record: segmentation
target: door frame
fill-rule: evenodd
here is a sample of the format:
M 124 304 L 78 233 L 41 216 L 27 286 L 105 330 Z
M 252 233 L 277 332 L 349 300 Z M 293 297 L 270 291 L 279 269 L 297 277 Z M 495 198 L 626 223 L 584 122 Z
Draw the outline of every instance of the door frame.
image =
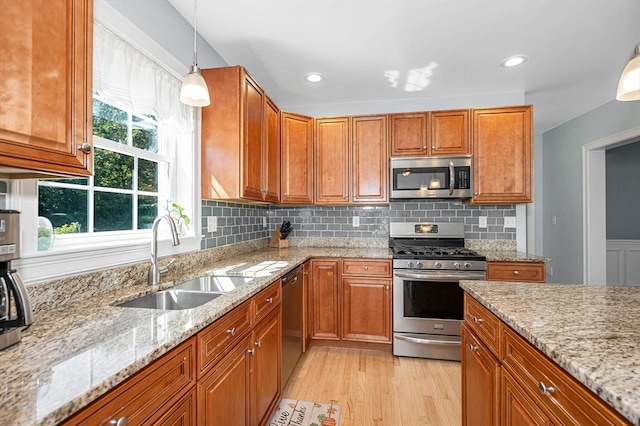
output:
M 606 199 L 606 150 L 627 144 L 632 142 L 640 136 L 640 126 L 639 126 L 593 141 L 582 146 L 583 211 L 583 280 L 585 284 L 606 283 L 606 202 L 602 202 Z

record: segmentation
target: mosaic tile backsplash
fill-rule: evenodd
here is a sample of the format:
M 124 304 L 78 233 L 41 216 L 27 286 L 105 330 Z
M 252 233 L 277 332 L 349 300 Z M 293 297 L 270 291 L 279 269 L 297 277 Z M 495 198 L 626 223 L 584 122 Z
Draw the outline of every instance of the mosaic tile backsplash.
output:
M 454 201 L 402 202 L 392 202 L 388 205 L 378 206 L 306 206 L 254 205 L 202 200 L 202 218 L 203 249 L 268 237 L 286 220 L 290 221 L 293 228 L 292 237 L 353 238 L 380 238 L 387 239 L 389 235 L 389 222 L 417 222 L 421 221 L 442 222 L 459 222 L 465 224 L 465 238 L 479 240 L 516 240 L 516 228 L 504 228 L 504 217 L 517 215 L 515 205 L 469 205 Z M 218 228 L 214 233 L 207 232 L 207 216 L 217 216 Z M 487 228 L 479 228 L 479 219 L 482 215 L 487 217 Z M 359 226 L 354 228 L 353 216 L 358 216 Z M 266 217 L 267 227 L 262 226 Z

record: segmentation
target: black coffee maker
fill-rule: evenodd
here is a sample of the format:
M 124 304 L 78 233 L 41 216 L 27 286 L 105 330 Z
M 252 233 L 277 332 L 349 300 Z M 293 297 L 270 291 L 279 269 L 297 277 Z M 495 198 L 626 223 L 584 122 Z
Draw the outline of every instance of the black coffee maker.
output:
M 0 210 L 0 350 L 17 343 L 21 338 L 21 330 L 30 325 L 34 319 L 31 302 L 27 291 L 17 271 L 11 268 L 11 260 L 19 258 L 20 246 L 20 239 L 19 212 L 14 210 Z

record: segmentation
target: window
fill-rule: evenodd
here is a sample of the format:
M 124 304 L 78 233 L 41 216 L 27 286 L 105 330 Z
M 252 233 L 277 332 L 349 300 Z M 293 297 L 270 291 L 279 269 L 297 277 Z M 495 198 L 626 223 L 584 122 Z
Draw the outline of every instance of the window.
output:
M 162 126 L 153 115 L 137 115 L 108 104 L 94 94 L 93 105 L 94 173 L 93 177 L 82 179 L 54 179 L 40 180 L 38 186 L 38 214 L 50 220 L 57 235 L 66 234 L 137 230 L 151 228 L 154 219 L 163 212 L 163 206 L 170 197 L 170 171 L 173 166 L 168 156 L 161 153 L 167 151 L 159 141 Z

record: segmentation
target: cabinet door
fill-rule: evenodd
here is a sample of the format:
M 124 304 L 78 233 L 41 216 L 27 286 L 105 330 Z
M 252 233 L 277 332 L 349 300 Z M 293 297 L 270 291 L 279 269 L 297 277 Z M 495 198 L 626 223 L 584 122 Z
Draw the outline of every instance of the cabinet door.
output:
M 389 116 L 390 122 L 391 156 L 418 156 L 427 154 L 429 133 L 427 131 L 429 112 L 415 113 L 393 114 Z
M 316 119 L 316 141 L 315 154 L 316 162 L 315 177 L 316 185 L 315 198 L 316 204 L 345 204 L 349 202 L 349 146 L 349 117 L 337 117 L 333 118 Z
M 279 110 L 273 101 L 265 95 L 264 111 L 265 115 L 264 119 L 265 133 L 263 140 L 264 149 L 263 150 L 263 160 L 262 164 L 263 174 L 263 197 L 264 201 L 273 202 L 278 202 L 280 195 L 280 121 Z
M 346 340 L 385 343 L 391 343 L 391 330 L 392 326 L 391 317 L 391 290 L 392 280 L 388 279 L 357 277 L 342 278 L 342 339 Z
M 282 111 L 281 117 L 281 204 L 313 204 L 314 183 L 313 118 Z
M 527 106 L 487 109 L 477 109 L 473 111 L 473 158 L 474 190 L 472 202 L 476 204 L 488 203 L 492 204 L 501 203 L 527 203 L 532 201 L 532 106 Z
M 253 387 L 251 392 L 252 396 L 252 405 L 254 412 L 252 425 L 265 424 L 280 398 L 281 386 L 281 367 L 282 363 L 281 346 L 281 310 L 278 309 L 256 326 L 254 333 L 254 351 L 252 357 L 253 365 L 251 370 Z
M 311 284 L 313 307 L 312 338 L 323 339 L 339 340 L 339 260 L 329 259 L 325 260 L 311 260 Z
M 389 163 L 387 133 L 387 116 L 353 117 L 351 126 L 353 142 L 352 149 L 352 161 L 350 170 L 352 174 L 351 202 L 358 203 L 388 203 L 389 171 Z
M 463 323 L 461 327 L 462 394 L 463 406 L 463 425 L 499 425 L 500 413 L 500 381 L 501 369 L 500 364 L 487 348 L 475 337 Z
M 471 155 L 470 136 L 470 130 L 469 109 L 464 110 L 434 111 L 430 113 L 430 146 L 429 155 L 435 156 L 444 155 Z
M 58 173 L 66 175 L 84 176 L 92 174 L 92 156 L 78 149 L 85 143 L 92 146 L 92 69 L 91 65 L 92 49 L 93 0 L 33 0 L 29 1 L 3 1 L 0 16 L 0 91 L 2 98 L 0 105 L 0 165 L 46 173 Z
M 253 346 L 252 336 L 248 336 L 232 351 L 222 361 L 219 366 L 198 383 L 198 425 L 251 426 L 249 406 L 250 375 L 251 361 L 249 351 Z
M 516 425 L 549 426 L 554 424 L 536 404 L 532 398 L 523 390 L 507 371 L 504 370 L 501 383 L 502 391 L 502 403 L 503 405 L 501 417 L 502 424 L 507 426 Z
M 243 138 L 243 198 L 263 201 L 263 175 L 262 171 L 263 155 L 263 134 L 264 130 L 263 126 L 264 116 L 263 108 L 264 102 L 264 93 L 251 77 L 245 75 L 244 84 L 243 127 L 244 131 Z

